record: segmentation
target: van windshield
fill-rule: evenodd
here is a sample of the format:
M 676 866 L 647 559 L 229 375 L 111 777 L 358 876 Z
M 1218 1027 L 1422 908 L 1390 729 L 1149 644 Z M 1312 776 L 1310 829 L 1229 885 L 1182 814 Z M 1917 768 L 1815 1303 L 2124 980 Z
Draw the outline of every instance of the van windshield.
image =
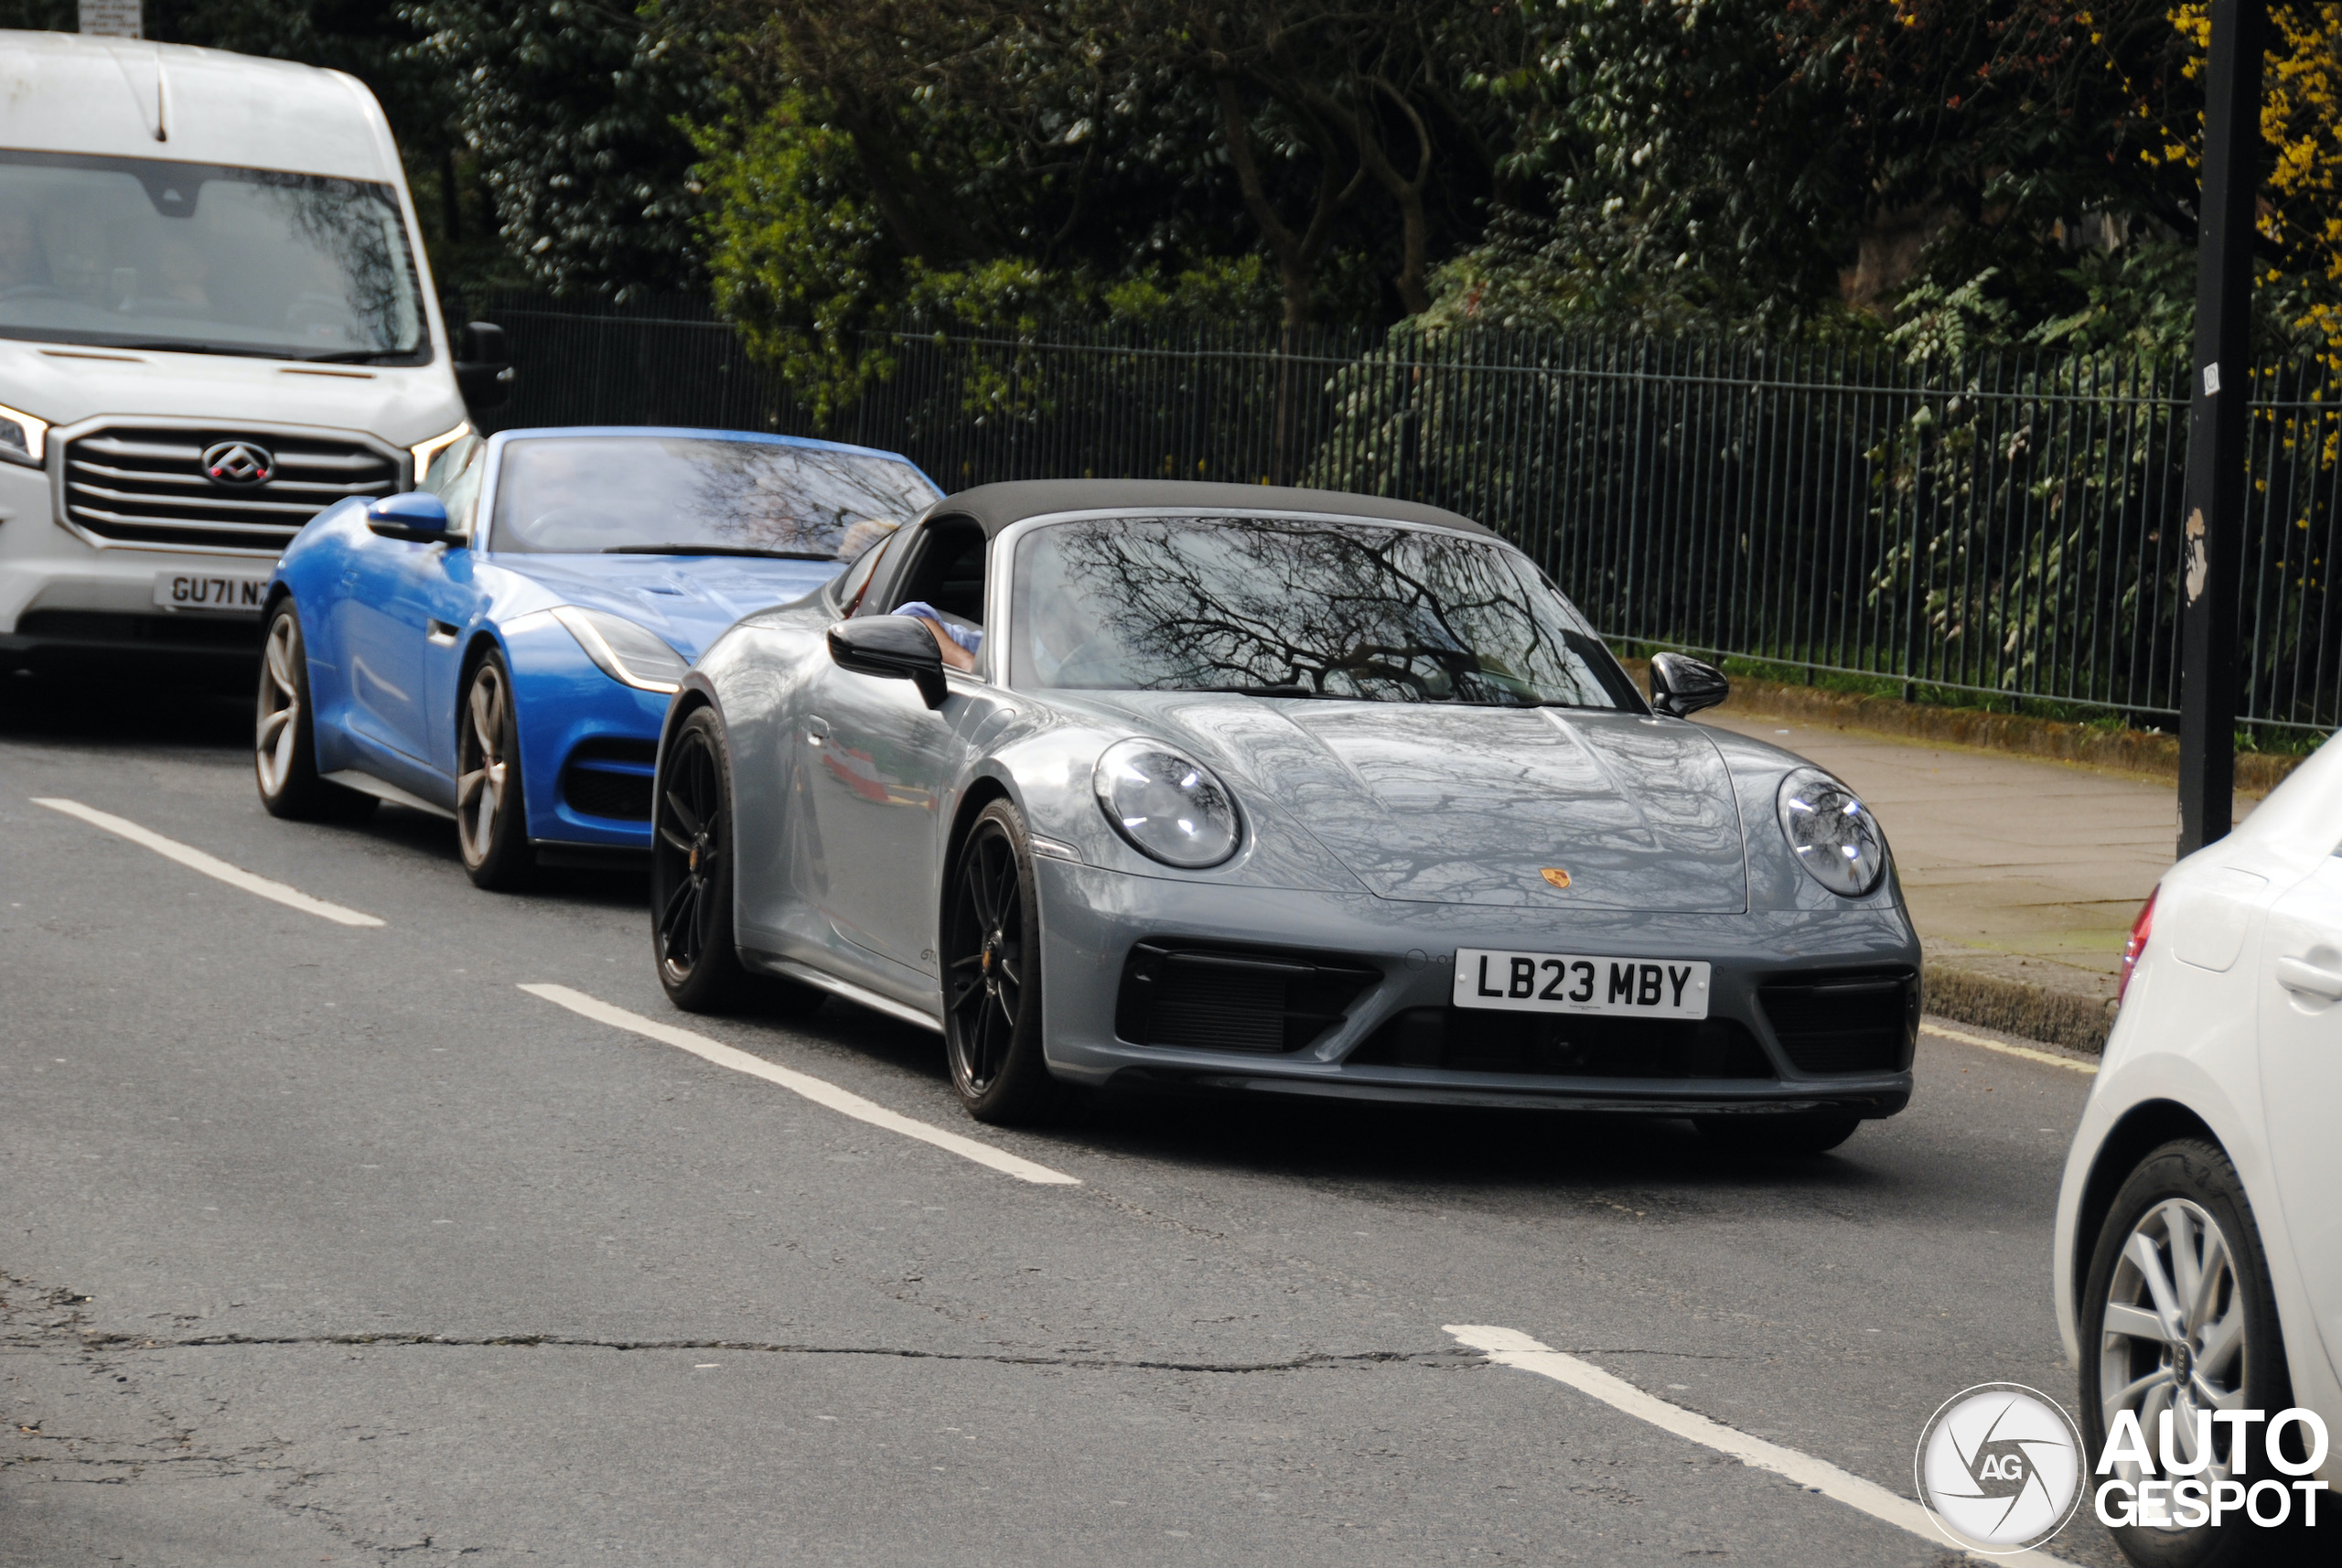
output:
M 421 292 L 396 193 L 386 184 L 244 168 L 155 160 L 0 150 L 0 338 L 346 362 L 423 363 L 430 357 Z

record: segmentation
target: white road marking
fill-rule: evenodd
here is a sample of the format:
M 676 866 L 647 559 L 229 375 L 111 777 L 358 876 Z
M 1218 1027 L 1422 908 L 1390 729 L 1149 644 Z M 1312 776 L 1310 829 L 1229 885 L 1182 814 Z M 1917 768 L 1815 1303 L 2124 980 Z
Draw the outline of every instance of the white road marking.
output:
M 263 897 L 349 927 L 381 927 L 385 923 L 378 918 L 308 896 L 290 886 L 251 873 L 130 822 L 70 800 L 56 798 L 33 798 L 31 802 L 72 816 L 148 849 L 199 873 Z
M 1922 1033 L 2030 1060 L 2093 1075 L 2099 1070 L 2097 1064 L 1999 1041 L 1924 1022 L 1919 1026 Z
M 596 1021 L 681 1048 L 716 1065 L 767 1080 L 849 1117 L 929 1144 L 1016 1178 L 1039 1185 L 1081 1185 L 1079 1179 L 977 1141 L 901 1114 L 822 1079 L 771 1063 L 706 1036 L 639 1015 L 558 984 L 522 984 L 518 988 Z
M 1815 1457 L 1749 1435 L 1656 1397 L 1583 1359 L 1554 1350 L 1520 1331 L 1495 1326 L 1450 1325 L 1444 1330 L 1496 1363 L 1534 1372 L 1576 1389 L 1628 1414 L 1689 1440 L 1735 1457 L 1753 1467 L 1767 1470 L 1941 1547 L 1949 1540 L 1918 1503 Z M 1970 1552 L 1980 1561 L 2019 1568 L 2065 1568 L 2064 1560 L 2038 1551 L 1988 1554 Z

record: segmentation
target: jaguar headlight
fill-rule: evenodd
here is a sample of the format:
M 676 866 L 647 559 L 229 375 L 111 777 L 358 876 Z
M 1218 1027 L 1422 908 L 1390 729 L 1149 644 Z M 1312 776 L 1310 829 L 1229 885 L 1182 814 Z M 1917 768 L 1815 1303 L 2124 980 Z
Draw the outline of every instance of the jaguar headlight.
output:
M 550 612 L 570 632 L 594 663 L 610 677 L 636 689 L 668 693 L 674 693 L 689 666 L 686 660 L 656 635 L 634 622 L 611 613 L 572 606 L 559 606 Z
M 1886 845 L 1883 833 L 1863 802 L 1844 784 L 1820 769 L 1803 767 L 1787 775 L 1779 788 L 1776 802 L 1780 826 L 1789 848 L 1809 874 L 1832 892 L 1849 898 L 1866 895 L 1877 886 L 1886 865 Z
M 1133 738 L 1110 746 L 1097 762 L 1092 781 L 1101 805 L 1119 833 L 1139 852 L 1167 865 L 1185 869 L 1201 869 L 1220 864 L 1235 853 L 1241 841 L 1241 820 L 1230 793 L 1209 769 L 1159 743 Z
M 7 406 L 0 406 L 0 460 L 11 460 L 32 467 L 43 467 L 48 423 Z

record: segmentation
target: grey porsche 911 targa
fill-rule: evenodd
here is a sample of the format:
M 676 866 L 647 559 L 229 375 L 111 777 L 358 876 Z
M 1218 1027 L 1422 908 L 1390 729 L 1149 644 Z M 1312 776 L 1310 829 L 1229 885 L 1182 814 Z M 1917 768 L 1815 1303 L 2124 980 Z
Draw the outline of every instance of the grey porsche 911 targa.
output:
M 1725 693 L 1721 673 L 1677 654 L 1655 658 L 1648 702 L 1586 622 L 1520 551 L 1466 518 L 1431 507 L 1332 492 L 1180 482 L 1037 481 L 985 486 L 940 500 L 811 596 L 743 619 L 712 645 L 682 683 L 659 745 L 652 884 L 655 962 L 671 999 L 685 1009 L 810 1007 L 830 993 L 940 1032 L 953 1084 L 974 1117 L 1006 1122 L 1037 1115 L 1066 1085 L 1143 1084 L 1460 1106 L 1554 1108 L 1684 1117 L 1734 1148 L 1817 1153 L 1908 1102 L 1921 956 L 1879 826 L 1843 783 L 1783 750 L 1686 720 Z

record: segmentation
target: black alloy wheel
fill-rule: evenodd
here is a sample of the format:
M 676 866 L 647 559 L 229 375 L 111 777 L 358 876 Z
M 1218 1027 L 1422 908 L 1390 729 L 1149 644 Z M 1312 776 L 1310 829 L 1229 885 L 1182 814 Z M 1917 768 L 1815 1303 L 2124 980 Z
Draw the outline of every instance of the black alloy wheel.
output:
M 725 1013 L 756 1002 L 765 1010 L 794 1015 L 810 1012 L 824 1001 L 823 993 L 811 986 L 752 974 L 741 962 L 735 937 L 731 788 L 727 751 L 721 724 L 712 710 L 702 706 L 677 726 L 659 770 L 650 877 L 654 957 L 660 979 L 671 1001 L 683 1011 Z
M 1042 1049 L 1039 920 L 1031 858 L 1021 817 L 1008 801 L 995 800 L 983 809 L 961 846 L 950 875 L 943 929 L 946 1054 L 954 1086 L 968 1112 L 980 1121 L 1002 1124 L 1033 1120 L 1045 1114 L 1058 1097 Z
M 264 809 L 273 816 L 292 820 L 360 821 L 380 804 L 375 797 L 335 784 L 320 777 L 316 765 L 314 725 L 304 639 L 295 605 L 288 596 L 274 609 L 264 636 L 255 711 L 254 757 L 256 783 Z
M 457 719 L 457 820 L 462 861 L 471 880 L 485 890 L 510 891 L 524 887 L 532 880 L 536 860 L 528 838 L 515 703 L 510 675 L 500 653 L 490 648 L 472 667 Z

